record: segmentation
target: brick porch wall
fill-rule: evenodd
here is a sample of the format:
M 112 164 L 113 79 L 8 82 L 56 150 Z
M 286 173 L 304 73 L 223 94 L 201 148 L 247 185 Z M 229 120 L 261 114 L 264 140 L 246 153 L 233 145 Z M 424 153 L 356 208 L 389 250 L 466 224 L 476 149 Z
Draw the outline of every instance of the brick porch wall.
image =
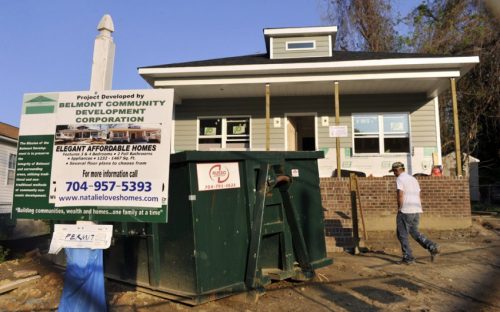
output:
M 471 210 L 469 194 L 469 182 L 467 178 L 447 177 L 418 177 L 421 189 L 421 196 L 424 213 L 421 218 L 420 229 L 441 230 L 463 229 L 471 226 Z M 351 198 L 349 186 L 349 178 L 321 178 L 320 182 L 322 203 L 325 210 L 325 222 L 327 251 L 341 251 L 345 248 L 353 247 L 353 231 Z M 390 177 L 372 178 L 358 178 L 361 197 L 361 202 L 368 236 L 370 231 L 391 231 L 395 233 L 397 206 L 395 177 Z M 359 221 L 360 237 L 362 226 L 361 221 Z M 358 219 L 360 217 L 358 201 Z

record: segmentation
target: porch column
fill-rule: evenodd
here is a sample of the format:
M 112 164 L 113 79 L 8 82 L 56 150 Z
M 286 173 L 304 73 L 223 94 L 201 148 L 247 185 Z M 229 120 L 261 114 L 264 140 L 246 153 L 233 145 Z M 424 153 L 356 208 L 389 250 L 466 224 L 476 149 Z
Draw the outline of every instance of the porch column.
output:
M 456 165 L 457 166 L 456 170 L 457 176 L 462 176 L 462 162 L 461 158 L 460 139 L 459 125 L 458 114 L 458 110 L 456 92 L 456 83 L 455 78 L 450 78 L 451 88 L 452 101 L 453 107 L 454 132 L 455 140 Z
M 335 80 L 334 84 L 335 104 L 335 126 L 339 126 L 340 121 L 339 102 L 339 82 Z M 341 179 L 341 169 L 340 148 L 340 137 L 336 137 L 336 150 L 337 170 L 337 177 Z
M 266 151 L 270 151 L 270 84 L 266 84 L 265 87 L 266 107 L 266 119 L 265 124 L 266 122 L 265 144 L 265 147 Z

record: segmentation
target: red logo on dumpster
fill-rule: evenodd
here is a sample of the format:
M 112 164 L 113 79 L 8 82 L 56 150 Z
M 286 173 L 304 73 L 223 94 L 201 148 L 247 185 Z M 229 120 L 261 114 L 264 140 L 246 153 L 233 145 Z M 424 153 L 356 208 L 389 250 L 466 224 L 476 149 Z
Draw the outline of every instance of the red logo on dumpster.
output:
M 209 175 L 211 180 L 217 183 L 222 183 L 226 182 L 229 178 L 230 175 L 227 167 L 222 167 L 222 165 L 220 164 L 216 164 L 210 168 L 209 171 Z

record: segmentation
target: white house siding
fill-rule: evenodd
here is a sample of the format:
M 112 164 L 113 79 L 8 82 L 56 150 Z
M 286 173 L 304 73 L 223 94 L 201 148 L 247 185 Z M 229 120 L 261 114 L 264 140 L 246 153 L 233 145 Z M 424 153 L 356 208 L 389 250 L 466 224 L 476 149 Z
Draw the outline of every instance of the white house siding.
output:
M 289 58 L 312 57 L 322 57 L 329 56 L 331 51 L 330 40 L 330 36 L 306 36 L 302 37 L 293 37 L 273 38 L 273 59 Z M 307 41 L 315 41 L 316 47 L 315 49 L 293 50 L 286 50 L 286 42 L 292 42 L 294 41 L 298 41 L 302 42 Z
M 432 151 L 437 151 L 434 101 L 421 94 L 401 94 L 399 95 L 340 95 L 340 124 L 348 127 L 348 137 L 341 138 L 342 158 L 342 165 L 344 169 L 360 171 L 377 176 L 382 176 L 386 174 L 392 161 L 402 161 L 406 163 L 410 172 L 415 173 L 431 171 L 427 167 L 432 159 Z M 243 115 L 251 117 L 251 149 L 256 150 L 263 150 L 265 146 L 265 96 L 261 98 L 186 100 L 180 105 L 176 106 L 175 125 L 175 151 L 196 150 L 197 130 L 197 118 L 209 116 L 228 116 Z M 410 155 L 353 156 L 351 147 L 352 143 L 352 122 L 351 117 L 353 113 L 384 113 L 386 112 L 408 112 L 410 116 L 410 130 L 413 160 L 409 162 Z M 285 150 L 285 114 L 298 113 L 315 113 L 317 117 L 317 135 L 318 149 L 325 151 L 326 159 L 320 161 L 320 176 L 330 176 L 336 165 L 335 154 L 335 139 L 329 137 L 329 126 L 321 126 L 321 116 L 329 116 L 329 125 L 335 125 L 335 117 L 333 96 L 295 97 L 271 97 L 271 119 L 280 118 L 281 122 L 281 128 L 275 128 L 272 123 L 270 128 L 271 144 L 271 150 Z
M 6 142 L 0 139 L 0 213 L 10 213 L 12 208 L 13 189 L 13 185 L 7 185 L 7 178 L 9 155 L 12 154 L 17 154 L 17 145 L 9 142 Z

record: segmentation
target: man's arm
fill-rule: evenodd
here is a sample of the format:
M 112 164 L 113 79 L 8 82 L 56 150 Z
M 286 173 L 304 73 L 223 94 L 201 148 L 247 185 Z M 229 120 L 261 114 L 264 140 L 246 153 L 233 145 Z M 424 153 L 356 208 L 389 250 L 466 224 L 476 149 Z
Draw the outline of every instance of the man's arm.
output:
M 397 192 L 397 198 L 398 210 L 401 210 L 404 200 L 404 191 L 398 189 Z

